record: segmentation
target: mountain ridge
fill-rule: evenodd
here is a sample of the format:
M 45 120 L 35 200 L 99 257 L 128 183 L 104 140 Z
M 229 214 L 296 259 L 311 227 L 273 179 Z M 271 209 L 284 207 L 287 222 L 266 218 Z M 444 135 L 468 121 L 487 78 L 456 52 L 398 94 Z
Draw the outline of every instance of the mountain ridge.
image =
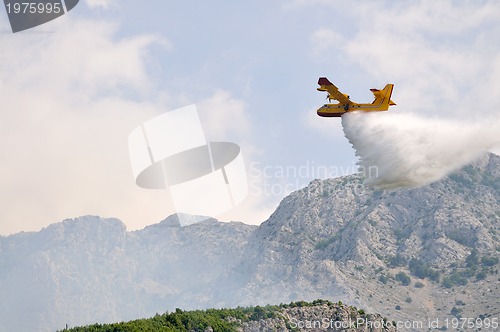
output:
M 181 228 L 175 215 L 141 230 L 127 232 L 124 224 L 117 219 L 86 216 L 51 225 L 38 232 L 19 233 L 0 239 L 0 330 L 53 330 L 62 326 L 135 319 L 178 307 L 185 309 L 272 304 L 321 298 L 344 302 L 397 320 L 424 319 L 431 317 L 453 317 L 453 308 L 470 317 L 500 314 L 494 295 L 498 290 L 499 223 L 500 157 L 490 153 L 441 180 L 426 187 L 396 191 L 382 191 L 365 187 L 361 175 L 315 181 L 285 197 L 270 218 L 258 227 L 237 222 L 223 223 L 211 219 Z

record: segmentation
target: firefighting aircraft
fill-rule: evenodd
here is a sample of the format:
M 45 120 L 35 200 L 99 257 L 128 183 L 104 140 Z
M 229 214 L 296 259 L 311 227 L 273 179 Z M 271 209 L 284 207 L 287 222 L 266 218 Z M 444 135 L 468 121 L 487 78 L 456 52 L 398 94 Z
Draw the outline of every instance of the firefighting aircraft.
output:
M 331 102 L 333 99 L 338 101 L 339 103 L 331 104 L 333 103 L 325 104 L 317 110 L 317 115 L 324 117 L 339 117 L 348 112 L 359 111 L 371 112 L 372 111 L 387 111 L 390 106 L 397 105 L 390 99 L 393 90 L 394 84 L 387 84 L 383 90 L 371 89 L 369 90 L 374 94 L 375 100 L 371 103 L 367 103 L 359 104 L 351 101 L 348 95 L 341 93 L 336 86 L 331 83 L 327 78 L 322 77 L 317 81 L 320 86 L 317 90 L 320 91 L 328 91 L 327 99 Z

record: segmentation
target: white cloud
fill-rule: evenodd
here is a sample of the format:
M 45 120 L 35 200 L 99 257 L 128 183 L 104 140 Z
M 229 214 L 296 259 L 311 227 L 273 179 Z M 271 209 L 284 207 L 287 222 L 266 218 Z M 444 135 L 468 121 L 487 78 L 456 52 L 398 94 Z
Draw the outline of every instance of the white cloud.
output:
M 126 39 L 115 38 L 116 26 L 96 21 L 77 21 L 61 20 L 54 34 L 1 35 L 0 75 L 3 79 L 0 106 L 3 111 L 3 117 L 0 123 L 0 143 L 2 171 L 0 175 L 0 199 L 2 206 L 0 213 L 0 233 L 38 229 L 56 221 L 85 214 L 121 217 L 132 229 L 145 224 L 145 220 L 156 222 L 166 215 L 168 197 L 141 190 L 134 185 L 127 150 L 127 136 L 133 128 L 162 110 L 162 105 L 130 98 L 126 92 L 134 91 L 136 95 L 148 95 L 152 91 L 145 65 L 145 56 L 150 45 L 161 41 L 157 37 L 144 35 Z
M 500 25 L 497 18 L 500 14 L 500 6 L 491 1 L 480 3 L 465 1 L 430 1 L 408 2 L 389 5 L 366 1 L 353 5 L 352 11 L 356 13 L 356 24 L 353 37 L 340 42 L 338 36 L 333 30 L 329 32 L 323 28 L 312 34 L 311 40 L 316 43 L 318 35 L 326 37 L 321 40 L 323 44 L 342 44 L 341 49 L 350 61 L 359 65 L 382 85 L 390 82 L 395 84 L 394 99 L 401 110 L 423 112 L 429 115 L 441 114 L 445 116 L 456 114 L 463 116 L 474 117 L 487 113 L 492 114 L 498 112 L 491 105 L 499 104 L 500 96 L 494 92 L 500 83 L 499 75 L 500 49 L 498 43 L 491 42 L 500 38 Z
M 151 86 L 146 73 L 144 58 L 147 47 L 153 43 L 166 43 L 155 36 L 145 35 L 127 39 L 113 40 L 118 27 L 114 24 L 92 21 L 76 21 L 62 20 L 64 24 L 58 24 L 56 33 L 45 35 L 39 35 L 27 34 L 20 37 L 4 36 L 2 42 L 5 46 L 0 58 L 3 62 L 2 72 L 10 77 L 9 86 L 18 89 L 57 93 L 62 97 L 69 96 L 72 101 L 76 95 L 82 101 L 110 92 L 117 93 L 120 89 L 127 88 L 144 90 Z M 63 94 L 61 88 L 66 90 Z
M 202 123 L 206 133 L 208 140 L 223 140 L 234 139 L 239 140 L 247 138 L 251 132 L 251 122 L 248 114 L 246 102 L 232 97 L 228 91 L 218 90 L 210 97 L 197 105 Z
M 294 0 L 286 2 L 283 6 L 284 8 L 289 9 L 301 9 L 301 7 L 307 6 L 312 7 L 310 6 L 319 7 L 332 7 L 334 8 L 343 7 L 347 4 L 349 4 L 352 2 L 348 0 L 338 0 L 334 1 L 330 0 Z
M 111 2 L 111 0 L 86 0 L 87 5 L 91 8 L 101 7 L 105 9 L 108 8 Z
M 324 52 L 330 48 L 337 47 L 341 47 L 345 42 L 341 34 L 337 33 L 337 32 L 330 29 L 324 28 L 315 31 L 310 38 L 310 40 L 313 45 L 313 54 L 317 56 L 324 55 L 323 51 Z
M 18 36 L 4 35 L 0 37 L 4 50 L 0 55 L 0 66 L 2 93 L 0 108 L 8 111 L 0 124 L 0 143 L 2 172 L 0 176 L 0 199 L 5 207 L 0 210 L 0 235 L 25 230 L 35 230 L 66 218 L 89 214 L 122 218 L 129 229 L 136 229 L 161 220 L 167 215 L 175 212 L 168 190 L 145 190 L 135 185 L 129 161 L 127 139 L 130 132 L 142 122 L 173 108 L 166 103 L 188 102 L 181 96 L 175 97 L 159 91 L 151 80 L 147 65 L 149 46 L 161 44 L 167 49 L 171 46 L 166 40 L 150 34 L 126 38 L 117 38 L 118 25 L 94 21 L 74 21 L 63 19 L 56 24 L 56 33 L 44 35 L 28 34 Z M 246 103 L 223 90 L 217 90 L 213 95 L 199 104 L 198 108 L 207 139 L 214 141 L 230 141 L 240 145 L 247 164 L 257 149 L 250 143 L 251 125 Z M 262 214 L 257 206 L 258 197 L 248 198 L 242 206 L 229 212 L 228 216 L 239 216 L 239 220 L 259 222 Z

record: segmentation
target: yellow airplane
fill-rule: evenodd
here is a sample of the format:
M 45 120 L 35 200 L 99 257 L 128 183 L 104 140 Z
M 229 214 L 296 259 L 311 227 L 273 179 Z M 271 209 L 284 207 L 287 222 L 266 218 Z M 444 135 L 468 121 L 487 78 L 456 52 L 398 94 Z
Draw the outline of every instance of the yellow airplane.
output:
M 370 89 L 374 95 L 375 99 L 372 103 L 365 103 L 361 104 L 355 103 L 350 100 L 348 95 L 341 93 L 336 86 L 331 83 L 327 78 L 322 77 L 317 81 L 320 86 L 317 90 L 320 91 L 327 91 L 328 93 L 327 97 L 331 103 L 333 99 L 338 101 L 340 103 L 332 104 L 325 104 L 317 110 L 317 115 L 324 117 L 339 117 L 348 112 L 359 111 L 363 111 L 367 112 L 374 111 L 387 111 L 390 106 L 397 105 L 390 99 L 391 97 L 394 85 L 392 84 L 387 84 L 383 90 L 374 89 Z

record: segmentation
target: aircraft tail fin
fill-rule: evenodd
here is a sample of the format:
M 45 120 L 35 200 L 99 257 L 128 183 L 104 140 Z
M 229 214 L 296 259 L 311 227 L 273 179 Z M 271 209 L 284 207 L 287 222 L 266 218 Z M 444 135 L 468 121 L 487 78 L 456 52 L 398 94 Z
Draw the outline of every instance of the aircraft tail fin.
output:
M 374 89 L 370 89 L 374 95 L 375 97 L 375 101 L 374 99 L 373 104 L 380 104 L 385 106 L 383 107 L 387 110 L 388 106 L 393 106 L 397 104 L 390 99 L 391 97 L 394 85 L 392 84 L 387 84 L 384 88 L 383 90 Z
M 387 84 L 384 89 L 384 97 L 388 99 L 389 100 L 388 104 L 389 106 L 393 106 L 397 104 L 395 103 L 390 99 L 391 97 L 394 85 L 392 84 Z

